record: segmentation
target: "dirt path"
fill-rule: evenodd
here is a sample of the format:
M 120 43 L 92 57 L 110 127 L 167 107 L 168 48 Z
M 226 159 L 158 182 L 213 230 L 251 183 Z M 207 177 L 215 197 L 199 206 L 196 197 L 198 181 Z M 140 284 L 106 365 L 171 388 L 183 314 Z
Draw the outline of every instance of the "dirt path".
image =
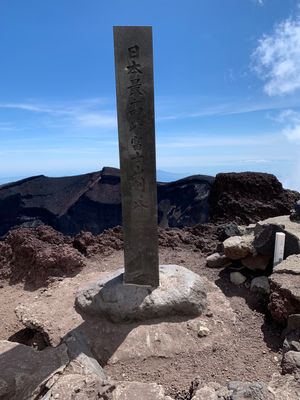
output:
M 236 287 L 230 283 L 227 273 L 207 268 L 204 259 L 199 252 L 187 250 L 160 249 L 160 264 L 177 264 L 182 265 L 205 277 L 210 281 L 216 283 L 217 288 L 212 290 L 209 306 L 214 316 L 202 317 L 201 321 L 210 327 L 211 333 L 208 337 L 199 339 L 193 325 L 189 331 L 186 321 L 173 326 L 174 332 L 181 336 L 176 339 L 180 345 L 176 355 L 172 348 L 169 356 L 160 356 L 160 349 L 152 356 L 125 358 L 126 346 L 130 346 L 135 333 L 141 342 L 144 326 L 134 327 L 124 337 L 124 343 L 120 342 L 114 358 L 112 353 L 104 368 L 113 379 L 135 380 L 145 382 L 154 381 L 165 386 L 169 394 L 173 394 L 179 390 L 187 389 L 191 381 L 197 377 L 203 382 L 215 381 L 223 384 L 228 380 L 256 380 L 269 381 L 273 373 L 280 371 L 280 329 L 264 318 L 265 304 L 260 297 L 255 296 L 245 287 Z M 98 279 L 99 275 L 122 266 L 122 252 L 116 251 L 111 255 L 88 261 L 82 271 L 74 277 L 55 280 L 46 288 L 42 288 L 35 291 L 25 291 L 21 284 L 10 286 L 3 281 L 0 288 L 0 317 L 2 322 L 0 326 L 0 339 L 6 339 L 24 327 L 17 319 L 14 310 L 20 304 L 40 304 L 47 310 L 47 319 L 50 331 L 55 335 L 63 337 L 69 330 L 76 329 L 83 321 L 73 308 L 75 292 L 81 287 Z M 164 324 L 162 320 L 157 326 L 158 332 L 163 332 Z M 99 334 L 101 327 L 95 323 L 94 334 Z M 216 318 L 224 325 L 219 328 L 214 322 Z M 155 323 L 149 329 L 155 330 Z M 106 327 L 113 331 L 114 327 Z

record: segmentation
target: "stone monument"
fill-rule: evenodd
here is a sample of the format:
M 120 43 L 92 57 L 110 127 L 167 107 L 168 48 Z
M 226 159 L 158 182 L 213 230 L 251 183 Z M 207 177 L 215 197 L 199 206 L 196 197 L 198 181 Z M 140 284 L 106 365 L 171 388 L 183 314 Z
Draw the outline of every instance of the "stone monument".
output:
M 152 27 L 114 27 L 116 79 L 120 159 L 121 169 L 121 184 L 124 242 L 125 266 L 77 293 L 75 302 L 77 310 L 84 314 L 92 314 L 109 319 L 116 323 L 128 322 L 159 318 L 167 318 L 174 315 L 189 316 L 197 316 L 202 314 L 206 307 L 206 291 L 205 284 L 201 277 L 188 269 L 177 265 L 158 265 L 157 213 L 154 120 L 152 36 Z
M 152 27 L 122 26 L 115 26 L 114 31 L 114 41 L 118 121 L 122 203 L 125 265 L 124 283 L 157 287 L 159 283 L 158 242 L 157 233 L 157 199 L 155 147 L 154 104 Z

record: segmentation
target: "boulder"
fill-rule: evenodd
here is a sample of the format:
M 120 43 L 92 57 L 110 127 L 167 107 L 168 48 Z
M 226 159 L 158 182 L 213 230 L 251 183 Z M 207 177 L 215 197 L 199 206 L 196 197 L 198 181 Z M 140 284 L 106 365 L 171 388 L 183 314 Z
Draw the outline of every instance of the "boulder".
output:
M 269 281 L 268 277 L 264 276 L 260 276 L 252 279 L 250 289 L 253 292 L 262 293 L 260 294 L 268 295 L 270 292 L 270 288 Z
M 10 342 L 2 340 L 0 343 L 0 357 L 1 361 L 0 366 L 1 371 L 0 386 L 0 396 L 1 400 L 15 400 L 35 398 L 42 391 L 45 384 L 55 374 L 63 371 L 69 362 L 66 345 L 64 344 L 54 349 L 49 347 L 42 351 L 38 351 L 28 346 L 17 343 Z
M 204 283 L 200 276 L 183 267 L 175 265 L 162 265 L 160 268 L 160 286 L 156 288 L 141 286 L 123 284 L 123 270 L 121 269 L 105 279 L 92 285 L 86 289 L 79 292 L 76 296 L 76 307 L 80 313 L 89 313 L 94 314 L 100 317 L 106 317 L 110 319 L 114 322 L 126 322 L 163 317 L 168 317 L 173 315 L 194 316 L 201 315 L 206 307 L 206 291 Z
M 268 389 L 274 396 L 274 400 L 299 400 L 300 396 L 300 384 L 299 379 L 297 379 L 292 375 L 286 374 L 288 375 L 282 375 L 278 373 L 274 373 L 271 380 L 268 385 Z
M 209 202 L 211 213 L 211 218 L 213 222 L 230 222 L 234 221 L 240 225 L 244 225 L 256 222 L 271 217 L 282 215 L 288 215 L 296 200 L 300 199 L 299 193 L 292 191 L 283 189 L 282 185 L 275 176 L 267 173 L 245 172 L 239 173 L 223 173 L 217 174 L 211 188 L 209 198 Z
M 241 260 L 242 264 L 247 268 L 251 270 L 262 270 L 262 271 L 266 270 L 268 266 L 271 259 L 269 256 L 259 255 L 250 255 Z
M 220 268 L 225 267 L 231 264 L 231 260 L 224 255 L 217 252 L 212 254 L 206 258 L 206 262 L 208 267 L 213 268 Z
M 274 319 L 280 323 L 285 324 L 290 314 L 295 314 L 300 313 L 300 255 L 294 255 L 290 256 L 275 267 L 273 274 L 269 277 L 271 290 L 270 301 L 268 307 Z
M 273 274 L 277 273 L 278 274 L 287 274 L 296 275 L 296 276 L 300 274 L 300 254 L 296 254 L 296 255 L 289 256 L 288 258 L 279 264 L 275 266 L 273 270 Z
M 51 388 L 48 388 L 46 384 L 46 389 L 49 389 L 44 396 L 38 398 L 38 400 L 96 400 L 100 399 L 113 400 L 113 392 L 115 389 L 115 385 L 104 382 L 99 376 L 91 374 L 87 376 L 80 374 L 68 373 L 61 376 L 54 382 L 49 383 Z
M 218 396 L 215 390 L 212 388 L 208 386 L 203 386 L 205 387 L 200 388 L 192 398 L 192 400 L 218 400 Z
M 300 352 L 296 351 L 289 351 L 284 354 L 282 362 L 282 371 L 284 374 L 297 372 L 298 371 L 299 373 L 300 365 Z
M 234 236 L 227 239 L 223 242 L 225 256 L 229 258 L 230 259 L 235 260 L 244 258 L 253 252 L 252 243 L 252 237 L 250 236 Z
M 69 336 L 65 338 L 64 342 L 67 346 L 67 350 L 70 361 L 68 365 L 68 372 L 72 372 L 73 374 L 88 375 L 97 375 L 98 378 L 103 381 L 106 381 L 107 377 L 103 369 L 98 362 L 94 357 L 88 344 L 88 339 L 84 335 L 79 332 L 73 331 Z
M 172 400 L 170 397 L 165 395 L 165 392 L 162 386 L 155 383 L 126 382 L 120 382 L 117 386 L 113 394 L 112 400 L 168 400 Z
M 262 382 L 248 382 L 232 381 L 228 383 L 228 388 L 232 393 L 230 399 L 233 400 L 243 400 L 247 399 L 252 400 L 275 400 L 274 396 L 268 389 L 267 385 Z
M 275 223 L 268 223 L 264 221 L 258 223 L 256 229 L 255 234 L 255 238 L 253 242 L 253 245 L 258 254 L 273 257 L 274 253 L 275 243 L 275 237 L 277 232 L 285 233 L 285 245 L 284 258 L 287 258 L 289 255 L 298 254 L 300 253 L 300 244 L 299 239 L 300 237 L 286 229 L 284 225 Z
M 246 280 L 247 279 L 244 275 L 237 271 L 235 271 L 230 273 L 230 280 L 233 284 L 238 285 L 239 285 L 243 284 Z

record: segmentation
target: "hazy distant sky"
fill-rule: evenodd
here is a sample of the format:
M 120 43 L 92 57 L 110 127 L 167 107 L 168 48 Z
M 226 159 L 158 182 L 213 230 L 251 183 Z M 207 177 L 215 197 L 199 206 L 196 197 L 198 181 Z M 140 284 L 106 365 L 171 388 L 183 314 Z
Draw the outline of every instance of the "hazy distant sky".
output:
M 0 179 L 42 174 L 51 176 L 74 174 L 98 170 L 104 166 L 119 166 L 118 155 L 112 25 L 152 25 L 154 38 L 157 168 L 173 172 L 214 174 L 218 172 L 250 170 L 275 173 L 288 187 L 300 188 L 300 3 L 295 0 L 64 0 L 0 0 Z

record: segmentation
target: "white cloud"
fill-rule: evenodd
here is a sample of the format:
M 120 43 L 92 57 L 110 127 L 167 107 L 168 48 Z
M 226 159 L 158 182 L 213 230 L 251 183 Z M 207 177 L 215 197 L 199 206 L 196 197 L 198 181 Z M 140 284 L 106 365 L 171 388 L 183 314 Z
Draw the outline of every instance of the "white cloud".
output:
M 116 114 L 114 110 L 101 110 L 100 107 L 106 102 L 102 99 L 86 99 L 79 102 L 71 102 L 47 104 L 43 103 L 31 102 L 0 103 L 0 109 L 11 109 L 49 115 L 56 126 L 58 121 L 62 121 L 66 122 L 62 126 L 68 126 L 74 128 L 116 128 L 117 124 Z
M 93 112 L 95 113 L 82 113 L 76 114 L 75 118 L 81 126 L 86 127 L 91 127 L 95 128 L 100 127 L 98 128 L 105 127 L 116 127 L 117 123 L 116 116 L 102 113 L 97 113 Z
M 300 124 L 299 124 L 283 129 L 283 133 L 289 141 L 298 144 L 300 144 Z
M 265 35 L 259 40 L 257 48 L 252 55 L 253 67 L 262 79 L 265 80 L 264 91 L 270 96 L 290 94 L 300 89 L 300 14 L 293 18 L 291 17 L 275 26 L 274 30 L 270 35 Z
M 283 125 L 281 132 L 288 141 L 294 144 L 300 144 L 300 112 L 290 109 L 286 109 L 288 110 L 284 110 L 278 114 L 275 118 L 272 118 L 277 122 Z

